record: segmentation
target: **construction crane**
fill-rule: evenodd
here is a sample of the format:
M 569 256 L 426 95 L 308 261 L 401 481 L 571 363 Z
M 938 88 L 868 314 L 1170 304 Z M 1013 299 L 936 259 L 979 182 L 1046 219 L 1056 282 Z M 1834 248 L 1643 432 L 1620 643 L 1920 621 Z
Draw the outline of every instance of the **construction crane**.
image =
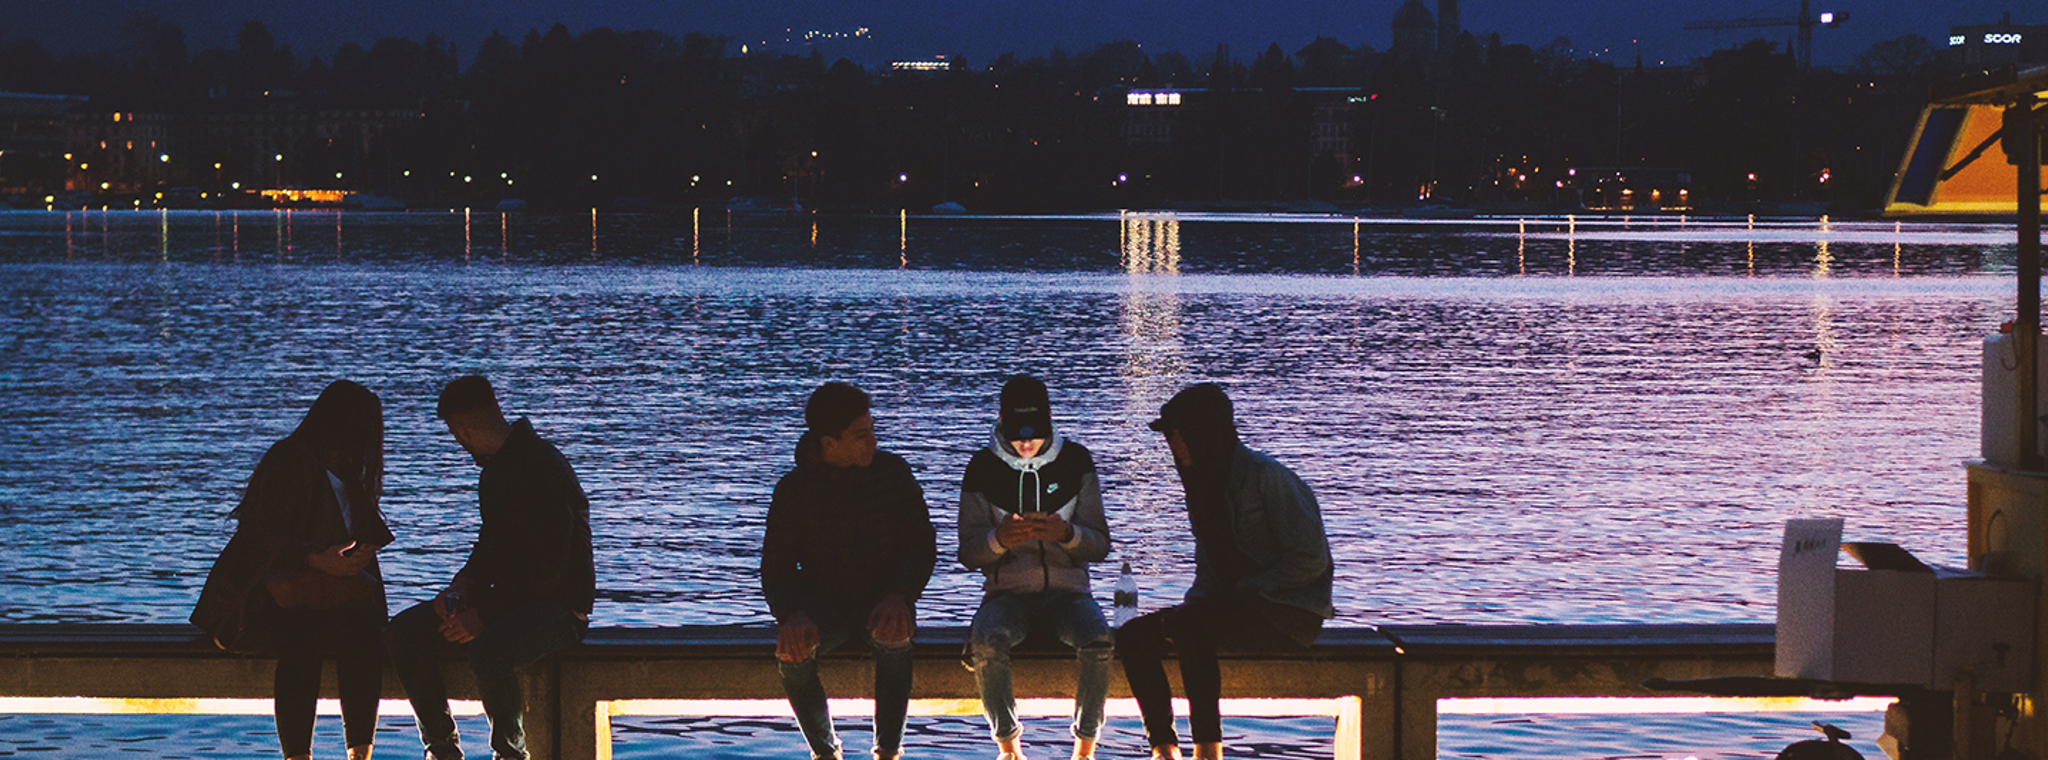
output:
M 1688 30 L 1715 30 L 1791 26 L 1797 26 L 1797 48 L 1794 52 L 1801 71 L 1810 70 L 1813 29 L 1817 26 L 1836 26 L 1847 19 L 1847 13 L 1825 12 L 1816 14 L 1811 11 L 1810 0 L 1801 0 L 1799 14 L 1795 16 L 1758 17 L 1702 21 L 1687 23 L 1684 28 Z

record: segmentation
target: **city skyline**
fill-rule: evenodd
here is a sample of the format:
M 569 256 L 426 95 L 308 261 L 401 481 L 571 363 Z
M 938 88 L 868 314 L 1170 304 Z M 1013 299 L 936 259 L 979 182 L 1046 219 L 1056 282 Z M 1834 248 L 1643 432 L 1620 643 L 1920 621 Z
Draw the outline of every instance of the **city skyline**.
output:
M 786 1 L 733 5 L 690 2 L 652 6 L 626 3 L 576 4 L 540 0 L 422 4 L 389 0 L 362 0 L 341 14 L 328 4 L 250 0 L 79 0 L 15 16 L 11 30 L 0 31 L 0 45 L 31 38 L 57 53 L 97 52 L 119 44 L 118 25 L 131 16 L 148 13 L 182 28 L 188 49 L 232 47 L 235 32 L 245 21 L 260 20 L 301 58 L 328 57 L 343 43 L 366 45 L 384 37 L 422 38 L 434 33 L 458 46 L 465 60 L 494 29 L 514 38 L 561 22 L 577 33 L 595 27 L 718 34 L 731 38 L 730 54 L 764 45 L 772 52 L 808 53 L 801 40 L 807 31 L 846 35 L 819 48 L 828 57 L 851 56 L 871 65 L 892 58 L 952 55 L 979 66 L 1006 52 L 1028 57 L 1058 49 L 1079 53 L 1102 43 L 1130 39 L 1151 52 L 1177 51 L 1195 58 L 1224 43 L 1238 58 L 1250 58 L 1274 42 L 1290 52 L 1321 36 L 1385 51 L 1391 46 L 1391 22 L 1399 0 L 1228 3 L 1146 0 L 1101 4 L 1062 0 L 1030 4 L 964 2 Z M 1541 47 L 1560 37 L 1571 40 L 1576 55 L 1633 64 L 1639 51 L 1646 65 L 1675 65 L 1756 38 L 1783 44 L 1794 34 L 1790 27 L 1708 31 L 1683 29 L 1689 23 L 1716 19 L 1796 15 L 1797 0 L 1720 4 L 1658 0 L 1527 1 L 1462 3 L 1463 28 L 1477 36 L 1498 32 L 1506 42 Z M 1875 42 L 1914 33 L 1943 48 L 1950 26 L 1995 23 L 2012 10 L 2014 24 L 2048 24 L 2048 12 L 1991 0 L 1959 0 L 1934 6 L 1909 0 L 1819 1 L 1815 10 L 1847 14 L 1845 24 L 1815 31 L 1814 63 L 1842 67 Z

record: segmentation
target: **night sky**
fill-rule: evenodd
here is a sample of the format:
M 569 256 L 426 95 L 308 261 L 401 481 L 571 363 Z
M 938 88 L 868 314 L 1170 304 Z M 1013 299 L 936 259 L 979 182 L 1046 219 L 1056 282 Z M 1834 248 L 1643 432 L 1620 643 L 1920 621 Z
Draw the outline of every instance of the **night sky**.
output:
M 951 53 L 979 66 L 1004 51 L 1036 56 L 1056 48 L 1079 52 L 1101 42 L 1130 38 L 1149 52 L 1180 51 L 1199 61 L 1221 41 L 1246 61 L 1276 41 L 1290 54 L 1319 34 L 1383 50 L 1390 46 L 1390 21 L 1401 0 L 1311 0 L 1236 2 L 1213 0 L 1045 0 L 1037 2 L 994 0 L 786 0 L 716 3 L 691 0 L 636 2 L 566 2 L 543 0 L 360 0 L 318 3 L 295 0 L 8 0 L 0 42 L 31 36 L 57 52 L 88 52 L 119 42 L 118 23 L 136 13 L 149 13 L 183 27 L 189 50 L 232 46 L 234 31 L 247 19 L 261 20 L 299 55 L 327 58 L 343 41 L 367 45 L 379 37 L 440 35 L 456 44 L 465 60 L 494 28 L 517 40 L 529 29 L 562 22 L 577 34 L 594 27 L 725 34 L 740 42 L 803 53 L 808 50 L 780 43 L 785 29 L 835 31 L 871 28 L 873 42 L 824 48 L 829 57 L 848 56 L 865 63 Z M 1797 13 L 1798 0 L 1463 0 L 1463 28 L 1476 34 L 1498 31 L 1506 42 L 1540 47 L 1559 37 L 1570 38 L 1578 52 L 1632 64 L 1638 44 L 1646 64 L 1675 64 L 1757 36 L 1782 43 L 1793 33 L 1789 27 L 1716 32 L 1684 30 L 1689 21 L 1752 16 L 1789 16 Z M 1913 33 L 1944 47 L 1950 26 L 1996 22 L 2009 9 L 2016 23 L 2048 23 L 2048 10 L 2037 0 L 1815 0 L 1815 9 L 1849 13 L 1844 26 L 1816 30 L 1815 64 L 1844 65 L 1875 41 Z

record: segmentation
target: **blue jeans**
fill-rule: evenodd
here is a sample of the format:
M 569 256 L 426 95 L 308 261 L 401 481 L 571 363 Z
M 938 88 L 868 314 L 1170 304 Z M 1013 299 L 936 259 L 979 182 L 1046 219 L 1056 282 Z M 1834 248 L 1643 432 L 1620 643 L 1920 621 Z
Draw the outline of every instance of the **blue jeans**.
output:
M 1036 627 L 1048 626 L 1059 641 L 1076 648 L 1077 666 L 1075 710 L 1070 732 L 1077 739 L 1094 740 L 1103 721 L 1112 647 L 1111 633 L 1097 604 L 1086 592 L 1045 591 L 1030 593 L 998 594 L 985 599 L 973 618 L 969 634 L 969 651 L 992 736 L 998 741 L 1016 740 L 1021 734 L 1016 713 L 1010 666 L 1010 651 Z
M 818 674 L 817 655 L 838 648 L 859 632 L 874 651 L 875 663 L 873 749 L 879 753 L 892 753 L 900 751 L 907 718 L 907 705 L 912 683 L 913 658 L 911 646 L 888 647 L 876 642 L 866 627 L 867 608 L 856 612 L 825 609 L 807 609 L 806 614 L 819 629 L 819 645 L 811 657 L 799 663 L 777 662 L 782 685 L 813 758 L 838 758 L 841 744 L 833 728 L 826 695 Z
M 413 707 L 424 746 L 437 760 L 460 760 L 463 756 L 437 660 L 457 647 L 466 654 L 491 728 L 491 747 L 497 757 L 521 760 L 528 758 L 522 720 L 524 703 L 515 670 L 580 641 L 589 625 L 560 604 L 548 601 L 528 600 L 490 609 L 478 636 L 465 645 L 448 644 L 439 631 L 441 621 L 429 602 L 416 605 L 391 619 L 389 649 L 393 665 Z

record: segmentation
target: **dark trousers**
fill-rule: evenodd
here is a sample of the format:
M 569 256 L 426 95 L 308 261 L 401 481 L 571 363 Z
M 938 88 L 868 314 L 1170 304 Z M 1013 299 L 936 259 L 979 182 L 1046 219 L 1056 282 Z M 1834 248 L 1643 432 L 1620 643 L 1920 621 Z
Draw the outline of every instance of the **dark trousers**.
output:
M 382 610 L 372 607 L 333 610 L 280 610 L 278 614 L 279 654 L 274 675 L 274 714 L 280 747 L 286 758 L 310 754 L 323 661 L 335 660 L 347 747 L 359 747 L 373 744 L 382 679 L 381 629 L 384 623 Z
M 389 646 L 393 665 L 413 707 L 424 746 L 438 760 L 459 760 L 463 755 L 436 659 L 459 650 L 467 656 L 483 706 L 491 726 L 491 746 L 497 757 L 518 760 L 528 758 L 523 728 L 523 700 L 515 670 L 580 641 L 589 624 L 556 602 L 530 600 L 487 608 L 481 632 L 469 644 L 449 644 L 438 630 L 442 621 L 429 602 L 412 607 L 392 619 Z
M 1298 651 L 1312 644 L 1323 620 L 1316 614 L 1250 594 L 1232 594 L 1194 600 L 1129 620 L 1116 634 L 1116 650 L 1123 663 L 1127 681 L 1141 713 L 1150 747 L 1178 746 L 1171 704 L 1171 691 L 1162 662 L 1170 647 L 1177 654 L 1190 713 L 1191 733 L 1196 744 L 1222 741 L 1220 712 L 1221 680 L 1218 650 L 1248 653 Z

